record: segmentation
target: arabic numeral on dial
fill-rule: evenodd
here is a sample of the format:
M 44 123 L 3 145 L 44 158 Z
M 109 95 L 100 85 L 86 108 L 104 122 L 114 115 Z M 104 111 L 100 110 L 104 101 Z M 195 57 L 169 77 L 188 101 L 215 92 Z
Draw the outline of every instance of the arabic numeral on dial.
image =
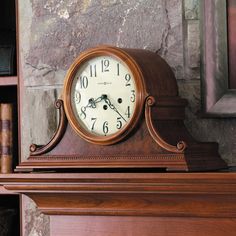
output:
M 86 117 L 86 112 L 85 114 L 86 108 L 87 107 L 81 107 L 81 111 L 80 115 L 82 119 L 85 119 Z
M 130 100 L 131 102 L 135 102 L 135 90 L 131 90 L 131 95 Z
M 108 68 L 110 63 L 109 60 L 101 60 L 101 71 L 104 72 L 109 72 L 109 69 Z
M 76 105 L 77 104 L 79 104 L 81 100 L 81 94 L 77 91 L 75 91 L 75 96 L 74 97 Z
M 126 111 L 125 114 L 129 119 L 131 114 L 130 111 L 130 106 L 128 106 Z
M 97 77 L 96 64 L 94 65 L 90 65 L 90 77 L 94 77 L 92 76 Z
M 92 126 L 91 127 L 91 131 L 95 130 L 94 129 L 95 124 L 97 120 L 97 118 L 91 118 Z
M 80 88 L 82 89 L 86 89 L 88 86 L 88 80 L 87 76 L 80 76 Z
M 105 136 L 106 136 L 109 130 L 108 126 L 108 122 L 106 120 L 103 124 L 103 132 Z
M 116 124 L 117 129 L 121 129 L 122 128 L 122 124 L 121 117 L 117 117 L 117 126 Z
M 125 86 L 131 86 L 130 82 L 131 78 L 131 75 L 130 74 L 126 74 L 125 77 L 126 82 Z

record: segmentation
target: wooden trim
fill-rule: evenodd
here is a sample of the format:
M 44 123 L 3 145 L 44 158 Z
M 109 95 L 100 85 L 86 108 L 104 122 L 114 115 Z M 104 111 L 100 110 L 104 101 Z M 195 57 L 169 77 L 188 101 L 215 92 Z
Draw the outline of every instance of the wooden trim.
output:
M 0 186 L 0 196 L 3 195 L 12 195 L 13 194 L 15 195 L 18 194 L 12 191 L 10 191 L 6 189 L 2 186 Z
M 139 188 L 141 187 L 140 183 L 147 184 L 155 183 L 156 185 L 160 187 L 159 191 L 166 191 L 168 189 L 172 192 L 178 189 L 173 190 L 171 186 L 177 186 L 179 190 L 183 191 L 188 189 L 187 187 L 193 186 L 197 186 L 197 188 L 190 188 L 187 192 L 196 193 L 199 191 L 202 193 L 232 193 L 236 194 L 236 172 L 216 172 L 194 173 L 134 173 L 111 173 L 107 172 L 101 173 L 51 173 L 43 172 L 39 173 L 24 173 L 4 174 L 0 174 L 0 183 L 7 189 L 12 189 L 16 186 L 20 187 L 28 185 L 35 186 L 35 190 L 37 190 L 37 186 L 41 186 L 51 192 L 56 191 L 52 187 L 54 183 L 60 190 L 66 189 L 69 183 L 69 186 L 77 184 L 83 186 L 86 182 L 88 186 L 100 183 L 102 187 L 104 184 L 115 183 L 119 186 L 124 185 L 128 185 L 131 183 L 137 183 L 136 187 Z
M 201 1 L 201 58 L 202 98 L 202 108 L 203 116 L 210 117 L 236 117 L 236 90 L 232 89 L 229 89 L 228 76 L 228 60 L 227 37 L 227 22 L 226 1 L 213 0 L 211 1 Z
M 41 211 L 46 214 L 53 215 L 94 215 L 157 216 L 196 217 L 211 217 L 215 218 L 230 217 L 236 217 L 236 173 L 193 173 L 189 174 L 185 173 L 123 173 L 88 173 L 80 174 L 76 173 L 66 174 L 59 173 L 55 174 L 20 174 L 0 175 L 0 179 L 6 189 L 19 193 L 25 194 L 34 200 Z
M 18 77 L 16 76 L 0 76 L 0 86 L 9 86 L 18 85 Z
M 22 157 L 21 153 L 22 147 L 21 149 L 22 143 L 21 139 L 22 133 L 21 135 L 22 120 L 22 116 L 21 114 L 23 110 L 23 99 L 25 92 L 26 89 L 24 85 L 23 76 L 21 59 L 20 48 L 21 43 L 20 42 L 20 31 L 21 31 L 20 27 L 20 23 L 19 14 L 20 14 L 19 10 L 20 4 L 18 1 L 19 0 L 15 0 L 16 4 L 16 18 L 17 22 L 16 26 L 16 30 L 17 56 L 17 67 L 18 83 L 17 90 L 18 114 L 18 163 L 21 163 L 23 157 Z

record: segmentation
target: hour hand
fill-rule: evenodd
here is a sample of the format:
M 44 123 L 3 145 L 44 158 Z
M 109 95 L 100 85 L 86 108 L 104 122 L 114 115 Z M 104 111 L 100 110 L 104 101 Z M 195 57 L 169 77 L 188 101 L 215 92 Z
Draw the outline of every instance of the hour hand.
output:
M 87 104 L 88 107 L 96 108 L 96 101 L 92 98 L 90 98 L 88 102 L 88 106 Z
M 96 104 L 102 101 L 103 100 L 107 99 L 107 95 L 103 94 L 99 97 L 95 99 L 93 98 L 91 98 L 89 99 L 87 107 L 89 107 L 96 108 Z

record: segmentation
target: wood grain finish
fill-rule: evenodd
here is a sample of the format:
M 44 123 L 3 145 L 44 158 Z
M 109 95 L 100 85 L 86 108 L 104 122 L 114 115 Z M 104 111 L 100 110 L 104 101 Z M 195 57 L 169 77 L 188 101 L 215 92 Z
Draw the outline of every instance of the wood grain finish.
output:
M 42 168 L 47 169 L 106 168 L 155 168 L 164 169 L 168 171 L 185 171 L 214 170 L 228 168 L 226 164 L 220 157 L 218 153 L 218 145 L 215 143 L 204 143 L 196 141 L 187 130 L 184 124 L 185 108 L 188 102 L 184 99 L 181 99 L 178 95 L 177 83 L 173 72 L 168 64 L 157 54 L 147 50 L 137 49 L 120 49 L 112 47 L 99 47 L 94 51 L 100 55 L 105 52 L 114 54 L 114 50 L 120 57 L 130 61 L 133 72 L 139 75 L 137 81 L 139 88 L 138 97 L 140 97 L 138 104 L 140 106 L 134 119 L 130 124 L 130 128 L 122 134 L 116 133 L 114 137 L 110 140 L 102 139 L 105 144 L 113 144 L 105 146 L 98 145 L 86 140 L 78 135 L 72 122 L 68 105 L 70 98 L 68 90 L 70 86 L 70 82 L 66 83 L 65 91 L 64 96 L 65 111 L 70 122 L 67 126 L 63 125 L 63 129 L 59 128 L 52 139 L 47 145 L 39 147 L 36 145 L 31 146 L 31 154 L 27 161 L 21 162 L 17 168 L 19 171 L 31 169 L 37 169 Z M 92 55 L 85 53 L 81 60 Z M 73 74 L 77 64 L 75 62 L 75 67 L 68 75 Z M 60 124 L 65 123 L 65 114 L 63 115 L 64 121 L 60 120 Z M 120 141 L 114 144 L 113 142 Z
M 75 173 L 71 174 L 24 174 L 0 175 L 5 188 L 8 190 L 26 194 L 34 200 L 42 211 L 47 214 L 86 215 L 130 215 L 156 216 L 211 217 L 236 217 L 236 174 L 228 173 L 223 173 L 213 174 L 208 173 L 190 174 L 180 174 L 132 173 L 110 173 L 78 174 Z
M 1 182 L 8 191 L 13 191 L 17 193 L 25 194 L 34 200 L 41 211 L 46 214 L 50 214 L 50 227 L 51 235 L 79 235 L 83 236 L 92 235 L 97 236 L 112 235 L 116 236 L 131 235 L 178 235 L 201 235 L 216 236 L 225 234 L 228 235 L 234 235 L 236 228 L 236 173 L 88 173 L 80 174 L 76 173 L 66 174 L 61 173 L 55 174 L 49 174 L 18 174 L 0 175 Z
M 0 76 L 0 86 L 10 86 L 17 85 L 18 83 L 18 77 L 16 76 Z
M 139 236 L 207 236 L 220 236 L 224 235 L 231 236 L 235 236 L 236 223 L 235 219 L 229 218 L 225 219 L 187 218 L 182 218 L 172 217 L 168 218 L 164 217 L 105 217 L 89 216 L 87 217 L 55 216 L 51 218 L 51 224 L 50 235 L 61 236 L 69 236 L 67 235 L 76 236 L 128 236 L 132 235 Z

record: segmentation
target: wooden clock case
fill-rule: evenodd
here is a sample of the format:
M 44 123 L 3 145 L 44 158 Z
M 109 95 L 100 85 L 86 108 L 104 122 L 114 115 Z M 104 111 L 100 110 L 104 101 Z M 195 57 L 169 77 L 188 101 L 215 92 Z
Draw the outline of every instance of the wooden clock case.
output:
M 170 171 L 203 171 L 221 169 L 227 167 L 226 163 L 218 156 L 218 143 L 209 143 L 197 142 L 188 132 L 184 124 L 186 101 L 178 96 L 178 89 L 176 79 L 169 65 L 157 54 L 147 50 L 137 49 L 117 49 L 128 55 L 137 64 L 145 82 L 145 94 L 143 102 L 140 105 L 141 114 L 133 130 L 123 139 L 115 144 L 104 146 L 90 143 L 81 138 L 72 128 L 66 117 L 62 100 L 57 100 L 54 105 L 59 109 L 60 117 L 58 128 L 54 135 L 48 144 L 44 145 L 31 144 L 30 149 L 30 155 L 27 161 L 20 163 L 17 169 L 62 169 L 73 168 L 73 169 L 86 168 L 158 168 Z

